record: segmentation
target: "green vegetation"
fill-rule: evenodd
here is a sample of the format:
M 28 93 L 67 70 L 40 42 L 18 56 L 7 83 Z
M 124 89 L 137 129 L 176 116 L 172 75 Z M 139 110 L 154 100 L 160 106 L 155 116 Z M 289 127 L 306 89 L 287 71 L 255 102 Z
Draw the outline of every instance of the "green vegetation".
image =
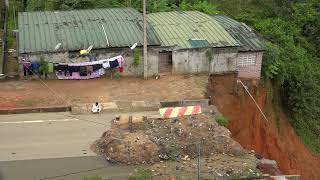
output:
M 137 168 L 135 174 L 135 175 L 129 177 L 129 180 L 151 180 L 152 178 L 152 171 L 148 169 L 141 168 Z
M 124 7 L 132 7 L 142 12 L 142 0 L 107 0 L 109 1 L 103 0 L 20 0 L 20 2 L 25 2 L 24 5 L 25 10 L 29 11 L 50 10 L 65 10 L 80 9 L 101 8 Z M 204 12 L 208 14 L 214 14 L 218 13 L 217 6 L 205 0 L 196 1 L 182 0 L 148 0 L 147 6 L 147 10 L 150 12 L 171 11 L 174 10 L 196 10 Z
M 133 56 L 133 64 L 134 66 L 138 66 L 140 63 L 140 51 L 138 49 L 134 49 Z
M 16 29 L 17 29 L 17 17 L 18 19 L 17 13 L 18 11 L 22 11 L 23 10 L 23 6 L 20 1 L 16 0 L 12 0 L 11 2 L 10 0 L 10 4 L 8 12 L 7 30 L 7 44 L 8 48 L 15 48 L 16 44 L 16 39 L 13 35 L 13 30 Z M 16 23 L 14 18 L 14 17 L 16 18 Z
M 40 68 L 39 69 L 40 75 L 45 75 L 46 78 L 46 74 L 48 73 L 48 62 L 44 59 L 45 58 L 41 56 L 40 59 Z
M 221 126 L 227 127 L 228 125 L 228 119 L 221 115 L 216 117 L 215 118 L 216 122 Z

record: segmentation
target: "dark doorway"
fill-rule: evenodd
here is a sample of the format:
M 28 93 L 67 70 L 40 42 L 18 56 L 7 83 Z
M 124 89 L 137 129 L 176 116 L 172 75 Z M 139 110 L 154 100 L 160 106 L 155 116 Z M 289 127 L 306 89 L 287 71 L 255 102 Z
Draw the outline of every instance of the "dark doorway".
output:
M 171 73 L 172 69 L 172 52 L 170 51 L 164 51 L 159 53 L 159 73 Z

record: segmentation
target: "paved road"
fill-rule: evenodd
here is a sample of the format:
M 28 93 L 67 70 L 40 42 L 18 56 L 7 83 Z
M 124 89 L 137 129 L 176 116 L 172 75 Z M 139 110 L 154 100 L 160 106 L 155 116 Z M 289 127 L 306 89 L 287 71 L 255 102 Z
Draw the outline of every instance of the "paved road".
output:
M 90 146 L 94 140 L 98 139 L 104 131 L 110 127 L 110 122 L 115 116 L 115 114 L 87 115 L 76 116 L 69 113 L 36 113 L 32 114 L 6 115 L 0 115 L 0 161 L 11 161 L 18 160 L 39 159 L 70 157 L 91 156 L 95 155 L 90 150 Z M 145 114 L 155 114 L 155 112 L 148 112 Z
M 117 166 L 109 164 L 104 160 L 97 157 L 80 157 L 62 158 L 48 159 L 32 160 L 14 161 L 0 162 L 0 180 L 63 180 L 81 180 L 85 177 L 96 176 L 104 178 L 104 179 L 121 180 L 127 179 L 130 173 L 134 171 L 135 166 L 123 166 L 117 165 Z
M 94 153 L 90 151 L 90 144 L 95 140 L 99 138 L 104 131 L 110 127 L 110 122 L 117 114 L 86 115 L 76 116 L 69 113 L 35 113 L 33 114 L 5 115 L 0 115 L 0 180 L 32 180 L 43 179 L 66 180 L 81 180 L 85 176 L 97 176 L 114 179 L 127 179 L 130 172 L 133 172 L 134 166 L 116 166 L 109 164 L 104 160 L 96 157 Z M 141 112 L 136 114 L 154 115 L 158 112 Z

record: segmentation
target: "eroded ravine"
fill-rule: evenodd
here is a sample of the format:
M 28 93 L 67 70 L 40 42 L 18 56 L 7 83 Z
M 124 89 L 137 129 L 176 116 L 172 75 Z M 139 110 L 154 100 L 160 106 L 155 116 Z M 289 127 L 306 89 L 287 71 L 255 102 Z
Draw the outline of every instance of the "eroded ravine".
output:
M 245 82 L 249 89 L 260 106 L 267 113 L 268 122 L 264 120 L 260 113 L 250 98 L 245 92 L 241 86 L 236 84 L 236 79 L 234 75 L 225 75 L 221 76 L 210 76 L 208 87 L 208 95 L 212 96 L 212 101 L 218 108 L 221 113 L 228 118 L 230 122 L 228 127 L 232 133 L 233 138 L 237 140 L 243 147 L 250 150 L 252 149 L 266 158 L 276 160 L 281 171 L 285 174 L 300 174 L 302 178 L 307 180 L 312 179 L 320 179 L 320 158 L 316 156 L 307 149 L 295 133 L 294 130 L 283 113 L 278 113 L 278 125 L 276 125 L 276 117 L 274 107 L 266 101 L 266 90 L 256 82 L 251 81 Z

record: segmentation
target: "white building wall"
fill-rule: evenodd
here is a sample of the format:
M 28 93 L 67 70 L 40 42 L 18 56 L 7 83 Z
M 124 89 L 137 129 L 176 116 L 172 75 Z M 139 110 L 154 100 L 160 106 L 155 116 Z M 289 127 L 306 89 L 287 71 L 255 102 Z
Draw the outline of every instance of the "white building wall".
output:
M 228 72 L 237 70 L 237 48 L 224 48 L 220 49 L 214 48 L 213 49 L 207 48 L 196 48 L 198 49 L 193 49 L 177 50 L 173 51 L 173 71 L 172 69 L 173 74 L 199 73 L 207 72 L 214 73 Z M 212 59 L 211 64 L 206 55 L 206 51 L 212 50 Z
M 237 49 L 231 48 L 224 48 L 222 49 L 216 49 L 214 50 L 213 61 L 211 62 L 210 71 L 212 73 L 220 73 L 225 72 L 236 71 L 237 69 Z

